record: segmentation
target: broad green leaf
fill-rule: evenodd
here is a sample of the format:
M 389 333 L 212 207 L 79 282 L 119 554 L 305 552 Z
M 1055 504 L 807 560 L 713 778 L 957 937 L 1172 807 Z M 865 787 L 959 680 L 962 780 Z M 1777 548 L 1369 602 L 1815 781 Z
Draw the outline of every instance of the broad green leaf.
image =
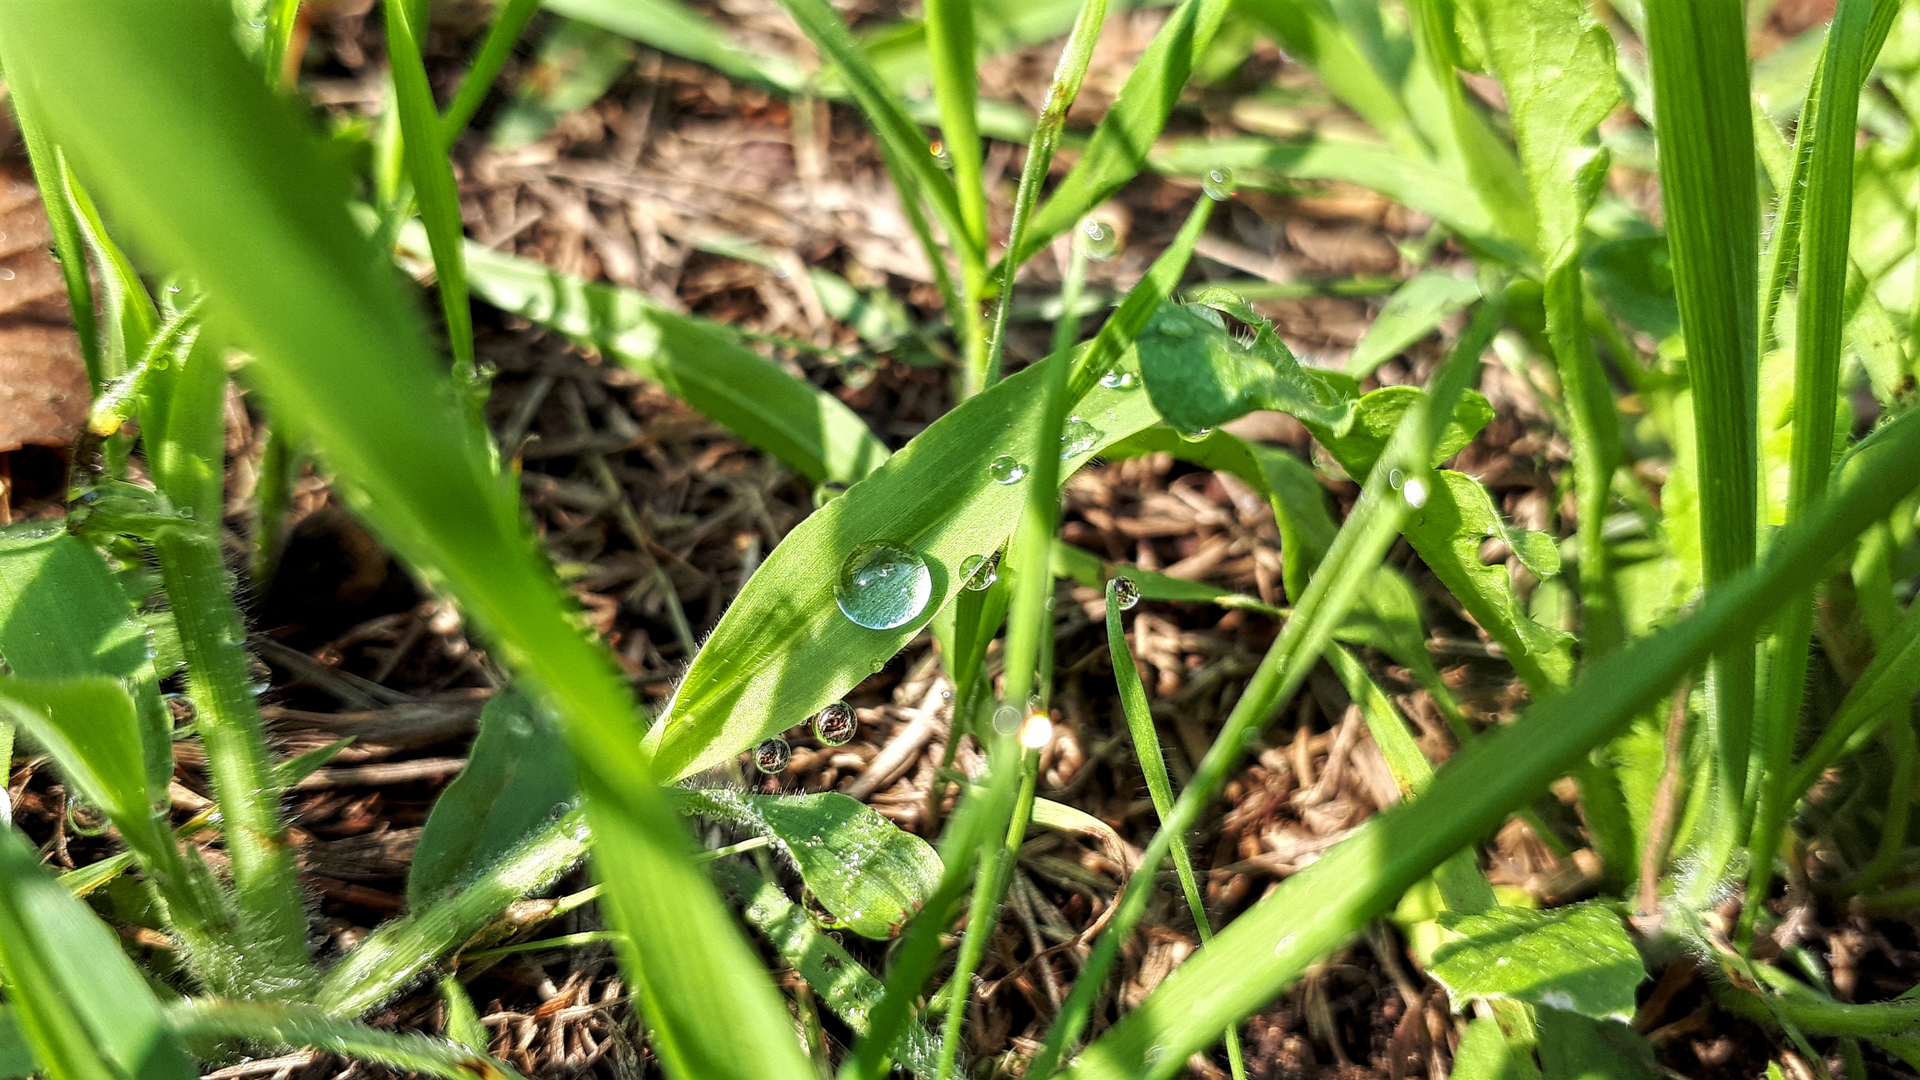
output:
M 1497 1020 L 1490 1016 L 1482 1016 L 1474 1019 L 1466 1025 L 1455 1052 L 1451 1080 L 1541 1080 L 1539 1068 L 1530 1055 L 1509 1043 Z
M 1656 1063 L 1652 1046 L 1626 1024 L 1554 1008 L 1541 1008 L 1534 1012 L 1543 1080 L 1650 1080 L 1667 1075 Z
M 14 1018 L 12 1011 L 0 1005 L 0 1080 L 22 1080 L 35 1071 L 35 1061 L 32 1051 Z
M 1079 161 L 1035 212 L 1020 249 L 1008 254 L 1019 265 L 1051 240 L 1075 227 L 1086 213 L 1113 195 L 1139 172 L 1185 87 L 1192 71 L 1212 41 L 1230 7 L 1228 0 L 1181 0 L 1136 62 L 1115 100 L 1091 137 Z M 1223 163 L 1210 161 L 1200 171 Z
M 309 1047 L 411 1073 L 418 1073 L 450 1080 L 521 1080 L 519 1073 L 499 1061 L 449 1041 L 413 1034 L 380 1030 L 338 1019 L 310 1007 L 233 1001 L 188 1000 L 168 1009 L 168 1019 L 178 1033 L 189 1038 L 239 1040 L 280 1050 Z
M 662 775 L 687 777 L 805 720 L 876 670 L 962 589 L 961 566 L 970 555 L 989 556 L 1008 541 L 1024 501 L 1024 481 L 1003 485 L 992 478 L 988 464 L 1003 455 L 1030 467 L 1037 452 L 1061 453 L 1061 447 L 1036 448 L 1033 434 L 1042 402 L 1034 389 L 1048 372 L 1042 363 L 1005 380 L 949 412 L 865 479 L 809 516 L 770 554 L 707 640 L 677 691 L 668 713 L 649 734 Z M 876 540 L 905 546 L 926 562 L 930 591 L 922 612 L 893 630 L 870 630 L 851 621 L 835 603 L 836 582 L 853 548 Z M 1097 386 L 1074 409 L 1097 434 L 1062 469 L 1063 477 L 1104 447 L 1158 420 L 1145 393 Z
M 839 401 L 741 345 L 726 328 L 668 311 L 637 291 L 582 280 L 536 263 L 468 244 L 468 271 L 474 291 L 496 306 L 552 328 L 667 389 L 709 417 L 813 480 L 851 483 L 864 477 L 888 457 L 886 448 L 859 417 Z M 401 235 L 404 245 L 418 246 L 415 232 Z
M 675 797 L 683 812 L 708 817 L 773 838 L 780 851 L 793 861 L 809 891 L 837 921 L 836 925 L 877 940 L 891 939 L 940 883 L 942 862 L 928 842 L 904 831 L 861 802 L 836 792 L 783 796 L 753 795 L 724 789 L 679 789 Z
M 33 848 L 12 828 L 0 828 L 0 980 L 7 988 L 12 1018 L 48 1080 L 194 1080 L 200 1075 L 161 1016 L 160 1005 L 107 926 L 41 868 Z
M 1426 271 L 1411 278 L 1392 294 L 1351 354 L 1344 369 L 1351 378 L 1362 379 L 1410 345 L 1426 337 L 1449 315 L 1462 309 L 1481 297 L 1477 283 L 1443 271 Z
M 553 819 L 555 807 L 571 803 L 579 795 L 571 755 L 558 732 L 533 702 L 511 689 L 496 694 L 482 710 L 478 733 L 465 767 L 436 801 L 422 832 L 406 884 L 409 905 L 417 910 L 453 886 L 464 883 L 514 851 L 528 836 Z
M 90 0 L 60 9 L 0 8 L 0 59 L 12 89 L 38 100 L 49 140 L 60 145 L 135 249 L 157 273 L 177 273 L 202 289 L 208 331 L 252 357 L 245 374 L 276 415 L 294 415 L 343 496 L 411 566 L 454 596 L 507 665 L 537 689 L 576 747 L 615 926 L 632 930 L 621 955 L 659 1057 L 671 1076 L 791 1080 L 809 1075 L 778 994 L 706 876 L 692 862 L 690 837 L 657 786 L 640 738 L 636 704 L 604 649 L 586 637 L 522 521 L 516 492 L 494 470 L 490 448 L 474 429 L 390 271 L 348 212 L 348 179 L 292 104 L 274 96 L 231 38 L 229 13 L 215 0 L 191 0 L 160 13 Z M 70 33 L 76 19 L 90 27 L 83 47 Z M 186 107 L 218 100 L 218 111 Z
M 1323 425 L 1310 416 L 1301 417 L 1322 444 L 1331 452 L 1350 476 L 1365 476 L 1382 452 L 1408 409 L 1424 398 L 1424 392 L 1416 387 L 1402 385 L 1379 388 L 1360 397 L 1354 406 L 1353 422 L 1344 430 Z M 1463 449 L 1493 417 L 1493 409 L 1479 392 L 1469 391 L 1462 399 L 1434 446 L 1432 463 L 1438 465 Z
M 1582 268 L 1589 283 L 1615 316 L 1662 341 L 1679 332 L 1680 318 L 1674 291 L 1673 274 L 1666 237 L 1658 234 L 1628 236 L 1593 245 L 1581 254 Z
M 323 976 L 313 1003 L 331 1016 L 358 1017 L 408 987 L 470 941 L 515 902 L 551 888 L 585 859 L 590 839 L 583 812 L 575 810 L 528 837 L 490 863 L 461 889 L 454 890 L 379 926 Z
M 1787 584 L 1817 573 L 1920 482 L 1920 415 L 1910 414 L 1889 424 L 1844 460 L 1828 499 L 1814 517 L 1782 532 L 1771 546 L 1768 562 L 1725 586 L 1693 615 L 1598 662 L 1573 692 L 1553 695 L 1533 706 L 1517 723 L 1492 732 L 1451 758 L 1422 797 L 1386 810 L 1242 915 L 1174 972 L 1147 999 L 1083 1052 L 1066 1075 L 1075 1080 L 1163 1079 L 1174 1075 L 1189 1054 L 1210 1044 L 1220 1027 L 1254 1011 L 1391 906 L 1406 889 L 1621 729 L 1727 641 L 1747 633 L 1788 598 Z
M 830 935 L 819 930 L 805 910 L 786 896 L 779 887 L 738 862 L 722 862 L 714 870 L 744 902 L 743 914 L 766 938 L 786 964 L 800 974 L 821 1000 L 857 1034 L 866 1033 L 870 1014 L 883 997 L 884 985 Z M 935 1037 L 919 1021 L 912 1021 L 900 1041 L 892 1049 L 892 1059 L 922 1080 L 935 1080 L 939 1051 Z
M 1473 999 L 1507 999 L 1573 1012 L 1598 1019 L 1630 1019 L 1635 1007 L 1635 988 L 1646 979 L 1645 967 L 1614 910 L 1602 903 L 1590 902 L 1542 911 L 1520 908 L 1497 908 L 1469 915 L 1442 914 L 1441 924 L 1462 938 L 1440 946 L 1427 970 L 1445 985 L 1456 1004 Z
M 535 53 L 532 63 L 522 77 L 511 102 L 495 122 L 488 139 L 493 147 L 504 149 L 520 147 L 542 139 L 562 117 L 595 103 L 633 62 L 636 53 L 627 38 L 588 22 L 564 17 L 553 26 Z M 670 35 L 675 26 L 670 15 L 658 24 Z
M 1226 331 L 1215 314 L 1211 320 L 1189 305 L 1168 304 L 1159 309 L 1136 340 L 1141 373 L 1156 409 L 1174 428 L 1198 434 L 1257 409 L 1273 409 L 1310 419 L 1337 432 L 1344 432 L 1351 418 L 1351 401 L 1323 376 L 1303 368 L 1263 321 L 1252 344 L 1243 344 Z

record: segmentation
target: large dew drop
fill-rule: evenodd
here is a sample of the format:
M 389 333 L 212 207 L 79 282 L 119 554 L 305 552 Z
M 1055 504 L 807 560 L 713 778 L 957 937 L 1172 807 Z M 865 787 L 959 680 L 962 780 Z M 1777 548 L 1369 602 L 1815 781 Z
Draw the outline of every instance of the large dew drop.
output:
M 1202 178 L 1202 188 L 1205 195 L 1216 201 L 1224 201 L 1232 197 L 1236 189 L 1236 183 L 1232 170 L 1224 167 L 1216 167 L 1208 171 Z
M 1124 576 L 1118 576 L 1113 579 L 1113 600 L 1122 611 L 1130 610 L 1136 606 L 1141 598 L 1141 593 L 1137 584 L 1132 580 Z
M 784 738 L 775 737 L 765 740 L 757 745 L 754 751 L 754 764 L 760 772 L 771 775 L 782 772 L 787 766 L 791 757 L 791 748 Z
M 853 708 L 843 701 L 836 701 L 827 706 L 814 716 L 812 723 L 814 735 L 821 744 L 827 746 L 841 746 L 850 741 L 858 731 L 858 718 Z
M 987 469 L 990 478 L 1002 485 L 1010 485 L 1018 482 L 1026 476 L 1028 467 L 1010 455 L 1001 454 L 990 460 Z
M 888 630 L 903 626 L 915 619 L 925 610 L 931 595 L 931 577 L 924 559 L 909 549 L 887 541 L 872 541 L 854 548 L 841 567 L 835 587 L 835 600 L 841 611 L 855 624 L 869 629 Z
M 1070 416 L 1064 424 L 1060 438 L 1060 455 L 1063 462 L 1091 450 L 1097 443 L 1101 436 L 1101 432 L 1087 421 L 1077 416 Z

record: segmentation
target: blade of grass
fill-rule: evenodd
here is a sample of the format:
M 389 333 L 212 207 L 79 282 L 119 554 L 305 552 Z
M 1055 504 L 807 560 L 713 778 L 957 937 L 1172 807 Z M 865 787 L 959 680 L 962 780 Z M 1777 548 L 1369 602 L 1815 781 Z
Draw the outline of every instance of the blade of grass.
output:
M 472 323 L 463 258 L 463 226 L 457 186 L 446 151 L 441 118 L 425 68 L 422 51 L 426 30 L 426 0 L 393 0 L 383 6 L 391 75 L 403 154 L 430 245 L 449 347 L 452 352 L 454 383 L 480 436 L 485 436 L 484 406 L 485 386 L 476 368 Z
M 536 686 L 577 750 L 615 927 L 630 930 L 624 967 L 646 1017 L 653 1046 L 672 1076 L 785 1080 L 811 1075 L 776 991 L 704 873 L 692 864 L 690 838 L 655 785 L 631 698 L 605 651 L 582 633 L 552 572 L 537 559 L 513 492 L 493 469 L 489 454 L 378 254 L 355 227 L 345 204 L 348 181 L 290 105 L 273 97 L 233 43 L 225 14 L 214 0 L 197 0 L 156 13 L 102 1 L 59 10 L 0 8 L 0 63 L 42 101 L 49 138 L 63 147 L 149 261 L 195 280 L 205 292 L 209 327 L 254 357 L 246 373 L 278 414 L 294 414 L 346 497 L 396 553 L 451 592 L 509 666 Z M 69 32 L 76 18 L 90 27 L 83 51 Z M 187 109 L 181 102 L 221 101 L 220 110 Z
M 1015 197 L 1007 244 L 1008 253 L 1020 251 L 1033 212 L 1060 142 L 1068 110 L 1077 98 L 1107 13 L 1107 0 L 1084 0 L 1060 55 L 1031 139 Z M 982 385 L 988 385 L 999 379 L 1007 325 L 1012 305 L 1013 282 L 1022 259 L 1004 256 L 1000 264 L 999 296 Z
M 740 47 L 703 14 L 676 0 L 545 0 L 541 5 L 556 13 L 619 33 L 656 49 L 702 63 L 734 79 L 791 94 L 803 91 L 807 81 L 795 64 L 785 56 L 763 54 Z
M 541 0 L 503 0 L 481 45 L 439 122 L 439 147 L 443 154 L 465 129 L 489 92 L 527 24 L 541 7 Z
M 45 210 L 54 250 L 66 289 L 69 312 L 92 389 L 97 395 L 111 378 L 122 373 L 110 370 L 103 355 L 91 278 L 88 272 L 85 247 L 75 209 L 65 196 L 65 170 L 43 132 L 32 101 L 17 90 L 10 90 L 9 96 Z
M 984 387 L 989 380 L 987 336 L 977 301 L 985 285 L 988 222 L 981 139 L 977 121 L 978 96 L 973 0 L 927 0 L 924 6 L 924 23 L 945 155 L 951 166 L 961 235 L 951 238 L 962 267 L 965 312 L 951 314 L 965 325 L 966 360 L 973 387 Z
M 1920 414 L 1908 414 L 1851 454 L 1830 496 L 1813 515 L 1780 534 L 1765 564 L 1723 585 L 1696 614 L 1597 663 L 1575 689 L 1534 705 L 1518 723 L 1500 729 L 1453 757 L 1419 798 L 1388 809 L 1254 906 L 1172 974 L 1137 1008 L 1083 1052 L 1067 1076 L 1073 1080 L 1164 1080 L 1177 1072 L 1189 1054 L 1209 1044 L 1223 1025 L 1247 1015 L 1391 906 L 1405 890 L 1623 727 L 1731 639 L 1741 639 L 1793 594 L 1788 584 L 1818 574 L 1859 534 L 1920 482 Z
M 1757 537 L 1758 213 L 1746 46 L 1738 0 L 1648 0 L 1647 36 L 1654 89 L 1661 187 L 1695 417 L 1701 545 L 1705 583 L 1709 596 L 1754 563 Z M 1747 829 L 1746 793 L 1756 670 L 1753 643 L 1735 634 L 1723 642 L 1709 682 L 1714 808 L 1696 889 L 1713 888 Z
M 1127 642 L 1121 619 L 1123 607 L 1117 596 L 1118 578 L 1106 583 L 1106 632 L 1123 711 L 1157 817 L 1164 824 L 1173 807 L 1172 788 L 1146 694 Z M 1213 938 L 1213 930 L 1194 872 L 1185 839 L 1181 836 L 1171 845 L 1171 854 L 1186 901 L 1202 945 Z M 1238 1080 L 1245 1078 L 1245 1065 L 1236 1024 L 1227 1028 L 1224 1035 L 1231 1074 Z
M 282 87 L 292 87 L 297 81 L 301 58 L 291 53 L 292 39 L 297 28 L 300 0 L 268 0 L 262 55 L 262 63 L 265 75 L 270 84 Z
M 1833 461 L 1849 259 L 1859 87 L 1872 67 L 1871 43 L 1876 0 L 1840 0 L 1827 35 L 1820 69 L 1825 88 L 1814 97 L 1814 115 L 1803 117 L 1803 143 L 1809 142 L 1805 218 L 1797 307 L 1791 443 L 1786 521 L 1800 521 L 1825 494 Z M 1810 580 L 1787 607 L 1772 635 L 1768 665 L 1769 686 L 1749 770 L 1759 788 L 1749 851 L 1747 899 L 1738 928 L 1743 945 L 1751 940 L 1753 920 L 1766 899 L 1773 870 L 1773 855 L 1790 809 L 1787 801 L 1806 681 L 1816 583 Z
M 425 1036 L 384 1031 L 340 1020 L 308 1007 L 229 1001 L 189 1000 L 170 1007 L 166 1015 L 174 1030 L 187 1038 L 236 1039 L 273 1048 L 309 1047 L 411 1073 L 419 1073 L 451 1080 L 522 1080 L 519 1073 L 497 1060 L 455 1043 Z
M 1444 417 L 1448 417 L 1477 367 L 1479 356 L 1497 325 L 1498 306 L 1487 304 L 1436 374 L 1431 392 L 1420 404 L 1407 410 L 1387 450 L 1380 455 L 1348 519 L 1314 577 L 1213 744 L 1130 877 L 1111 919 L 1029 1070 L 1034 1076 L 1048 1076 L 1076 1039 L 1124 941 L 1144 913 L 1154 875 L 1175 841 L 1198 823 L 1200 812 L 1219 790 L 1247 742 L 1299 688 L 1359 592 L 1369 570 L 1381 561 L 1402 521 L 1415 509 L 1402 493 L 1414 484 L 1431 484 L 1430 458 Z M 1168 1061 L 1145 1057 L 1144 1047 L 1131 1058 L 1135 1068 L 1144 1059 L 1150 1071 L 1170 1071 L 1186 1060 L 1183 1053 Z M 1209 1042 L 1236 1017 L 1213 1025 Z M 1402 481 L 1397 490 L 1390 478 L 1397 474 Z

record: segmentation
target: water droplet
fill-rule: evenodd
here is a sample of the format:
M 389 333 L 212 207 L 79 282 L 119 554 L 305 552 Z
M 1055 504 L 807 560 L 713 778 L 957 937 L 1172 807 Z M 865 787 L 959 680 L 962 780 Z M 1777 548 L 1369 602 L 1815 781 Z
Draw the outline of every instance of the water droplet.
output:
M 835 600 L 841 611 L 853 622 L 868 629 L 888 630 L 907 625 L 925 610 L 931 595 L 931 577 L 924 559 L 913 551 L 888 541 L 870 541 L 852 550 L 841 568 L 835 588 Z
M 1137 388 L 1140 384 L 1139 377 L 1133 373 L 1117 369 L 1113 369 L 1104 373 L 1100 380 L 1100 385 L 1108 389 L 1123 390 L 1131 390 Z
M 1398 468 L 1390 470 L 1388 480 L 1391 488 L 1396 491 L 1401 490 L 1405 481 L 1404 473 Z
M 997 551 L 989 555 L 973 555 L 964 560 L 960 568 L 964 587 L 971 591 L 983 591 L 993 585 L 997 580 L 997 570 L 1000 560 L 1000 552 Z
M 791 757 L 791 748 L 783 738 L 775 737 L 763 741 L 754 749 L 754 764 L 761 773 L 776 774 L 786 769 Z
M 1235 180 L 1232 170 L 1225 167 L 1217 167 L 1209 170 L 1202 178 L 1202 188 L 1205 195 L 1216 201 L 1224 201 L 1232 197 L 1235 191 Z
M 1023 718 L 1020 710 L 1011 705 L 1001 705 L 992 715 L 991 721 L 995 731 L 1003 735 L 1011 735 L 1018 731 L 1022 723 Z
M 1140 590 L 1137 584 L 1129 578 L 1122 576 L 1117 576 L 1113 579 L 1112 588 L 1113 599 L 1122 611 L 1130 610 L 1136 606 L 1141 598 Z
M 1064 424 L 1060 438 L 1061 451 L 1060 456 L 1063 461 L 1080 455 L 1092 449 L 1097 443 L 1102 433 L 1089 422 L 1078 416 L 1070 416 Z
M 943 687 L 940 692 L 940 697 L 943 703 L 952 703 L 954 699 L 954 690 L 950 687 Z
M 844 495 L 848 489 L 848 485 L 834 481 L 826 481 L 815 487 L 812 497 L 814 508 L 818 509 L 824 507 L 827 503 Z
M 0 280 L 10 281 L 15 279 L 16 275 L 12 269 L 0 268 Z
M 812 723 L 814 735 L 821 744 L 828 746 L 841 746 L 850 741 L 858 730 L 858 720 L 853 708 L 843 701 L 836 701 L 827 706 L 814 716 Z
M 1112 225 L 1091 217 L 1082 220 L 1078 233 L 1081 250 L 1091 260 L 1104 261 L 1114 256 L 1119 251 L 1120 243 L 1117 231 Z
M 1182 439 L 1191 442 L 1202 441 L 1212 434 L 1212 429 L 1203 427 L 1189 431 L 1181 429 L 1178 433 Z
M 1402 491 L 1402 496 L 1410 507 L 1418 509 L 1423 507 L 1428 498 L 1429 490 L 1426 482 L 1416 476 L 1407 480 Z
M 1003 485 L 1009 485 L 1023 480 L 1027 473 L 1027 467 L 1010 455 L 1002 454 L 992 459 L 987 467 L 990 478 Z

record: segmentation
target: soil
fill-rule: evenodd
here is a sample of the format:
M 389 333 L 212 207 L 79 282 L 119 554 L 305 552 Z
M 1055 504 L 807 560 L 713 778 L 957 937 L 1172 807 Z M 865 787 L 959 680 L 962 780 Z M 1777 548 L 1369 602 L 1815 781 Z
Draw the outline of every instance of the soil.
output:
M 799 269 L 825 266 L 860 287 L 886 287 L 920 323 L 939 318 L 938 296 L 856 112 L 819 103 L 809 124 L 785 101 L 646 50 L 606 96 L 530 146 L 502 152 L 484 144 L 493 101 L 454 152 L 471 237 L 567 271 L 641 290 L 680 309 L 809 347 L 773 347 L 772 359 L 836 394 L 897 447 L 952 405 L 947 374 L 920 349 L 863 354 L 857 332 L 822 313 Z M 540 532 L 643 700 L 657 704 L 756 565 L 814 506 L 810 484 L 653 386 L 522 321 L 477 304 L 477 350 L 498 372 L 489 413 L 501 445 L 521 461 L 524 493 Z M 407 862 L 433 799 L 460 767 L 480 707 L 504 676 L 449 606 L 423 591 L 334 500 L 323 478 L 302 478 L 277 576 L 250 604 L 275 747 L 292 754 L 355 731 L 361 740 L 295 791 L 288 803 L 324 956 L 335 956 L 402 909 Z M 1033 1051 L 1125 874 L 1156 824 L 1117 703 L 1097 592 L 1063 585 L 1055 612 L 1055 739 L 1045 753 L 1039 794 L 1093 813 L 1116 831 L 1119 844 L 1037 830 L 1023 849 L 1014 894 L 982 966 L 965 1048 L 982 1076 Z M 1215 926 L 1224 924 L 1396 796 L 1391 777 L 1339 683 L 1323 669 L 1270 725 L 1191 844 Z M 1390 924 L 1383 923 L 1244 1024 L 1249 1073 L 1258 1078 L 1444 1077 L 1461 1023 Z M 1278 533 L 1266 502 L 1231 478 L 1159 456 L 1094 464 L 1068 485 L 1064 538 L 1095 553 L 1282 603 Z M 531 1076 L 646 1076 L 656 1071 L 615 962 L 602 945 L 529 952 L 461 970 L 499 1056 Z M 1292 195 L 1242 194 L 1216 219 L 1190 277 L 1313 280 L 1411 272 L 1403 249 L 1420 242 L 1431 223 L 1360 189 L 1332 187 Z M 767 791 L 855 790 L 902 827 L 931 834 L 926 793 L 947 739 L 931 642 L 922 637 L 849 695 L 861 724 L 851 744 L 826 748 L 799 733 L 788 769 L 758 781 Z M 1134 610 L 1131 633 L 1177 785 L 1204 752 L 1278 628 L 1262 615 L 1155 602 Z M 1481 384 L 1499 414 L 1455 466 L 1483 478 L 1508 516 L 1525 527 L 1570 533 L 1566 446 L 1519 377 L 1488 364 Z M 1811 1077 L 1782 1037 L 1717 1010 L 1688 957 L 1656 957 L 1636 1022 L 1671 1071 L 1689 1077 L 1754 1077 L 1772 1060 Z M 1829 966 L 1845 996 L 1867 1001 L 1904 992 L 1920 972 L 1916 922 L 1834 911 L 1793 896 L 1801 944 Z M 1422 592 L 1436 661 L 1475 723 L 1500 724 L 1526 702 L 1499 654 L 1402 543 L 1390 556 Z M 315 14 L 305 82 L 322 112 L 339 119 L 377 110 L 382 94 L 378 16 L 347 0 Z M 1570 800 L 1548 797 L 1538 807 L 1570 858 L 1513 823 L 1485 846 L 1488 875 L 1551 904 L 1591 894 L 1593 865 Z M 1092 269 L 1095 288 L 1126 289 L 1173 233 L 1197 189 L 1144 175 L 1101 212 L 1127 237 L 1121 255 Z M 82 865 L 114 850 L 42 761 L 25 760 L 10 781 L 19 820 L 58 868 Z M 1132 1006 L 1198 946 L 1192 922 L 1166 889 L 1124 954 L 1095 1031 Z M 1336 360 L 1360 338 L 1380 300 L 1327 295 L 1258 305 L 1302 358 Z M 1235 90 L 1264 82 L 1304 83 L 1304 72 L 1262 45 L 1237 76 L 1193 96 L 1179 123 L 1199 132 L 1229 124 Z M 1076 114 L 1096 115 L 1161 15 L 1117 15 Z M 243 399 L 231 411 L 233 550 L 244 551 L 262 430 Z M 1420 729 L 1423 749 L 1438 762 L 1454 745 L 1435 707 L 1406 672 L 1370 655 L 1374 674 Z M 1038 101 L 1057 43 L 996 60 L 982 78 L 986 95 Z M 315 1080 L 381 1072 L 327 1057 L 300 1056 L 235 1064 L 211 1076 Z M 809 55 L 773 3 L 730 0 L 718 16 L 768 48 Z M 880 750 L 929 706 L 942 721 L 932 739 L 888 777 L 867 771 Z M 474 41 L 474 23 L 455 18 L 429 39 L 435 77 L 445 92 Z M 444 1010 L 429 986 L 371 1017 L 378 1024 L 440 1032 Z M 193 744 L 181 743 L 173 796 L 181 820 L 205 806 L 208 788 Z M 1275 413 L 1239 422 L 1239 432 L 1312 454 L 1304 429 Z M 1379 384 L 1424 380 L 1441 347 L 1428 340 L 1382 367 Z M 1020 152 L 994 143 L 988 168 L 1002 230 Z M 58 482 L 17 486 L 16 515 L 58 515 Z M 1055 291 L 1061 263 L 1043 252 L 1022 282 L 1022 300 Z M 1046 325 L 1018 324 L 1008 354 L 1022 364 L 1045 350 Z M 773 255 L 766 266 L 712 253 L 719 238 L 747 239 Z M 598 928 L 591 904 L 539 928 L 543 937 Z M 165 949 L 106 900 L 134 948 Z M 1223 1054 L 1192 1059 L 1192 1076 L 1225 1077 Z M 850 938 L 847 946 L 878 968 L 885 950 Z M 1327 491 L 1343 512 L 1358 489 L 1330 480 Z M 1887 1059 L 1871 1060 L 1871 1076 L 1911 1076 Z M 501 80 L 509 87 L 527 63 L 525 47 Z M 59 468 L 38 457 L 15 468 Z

